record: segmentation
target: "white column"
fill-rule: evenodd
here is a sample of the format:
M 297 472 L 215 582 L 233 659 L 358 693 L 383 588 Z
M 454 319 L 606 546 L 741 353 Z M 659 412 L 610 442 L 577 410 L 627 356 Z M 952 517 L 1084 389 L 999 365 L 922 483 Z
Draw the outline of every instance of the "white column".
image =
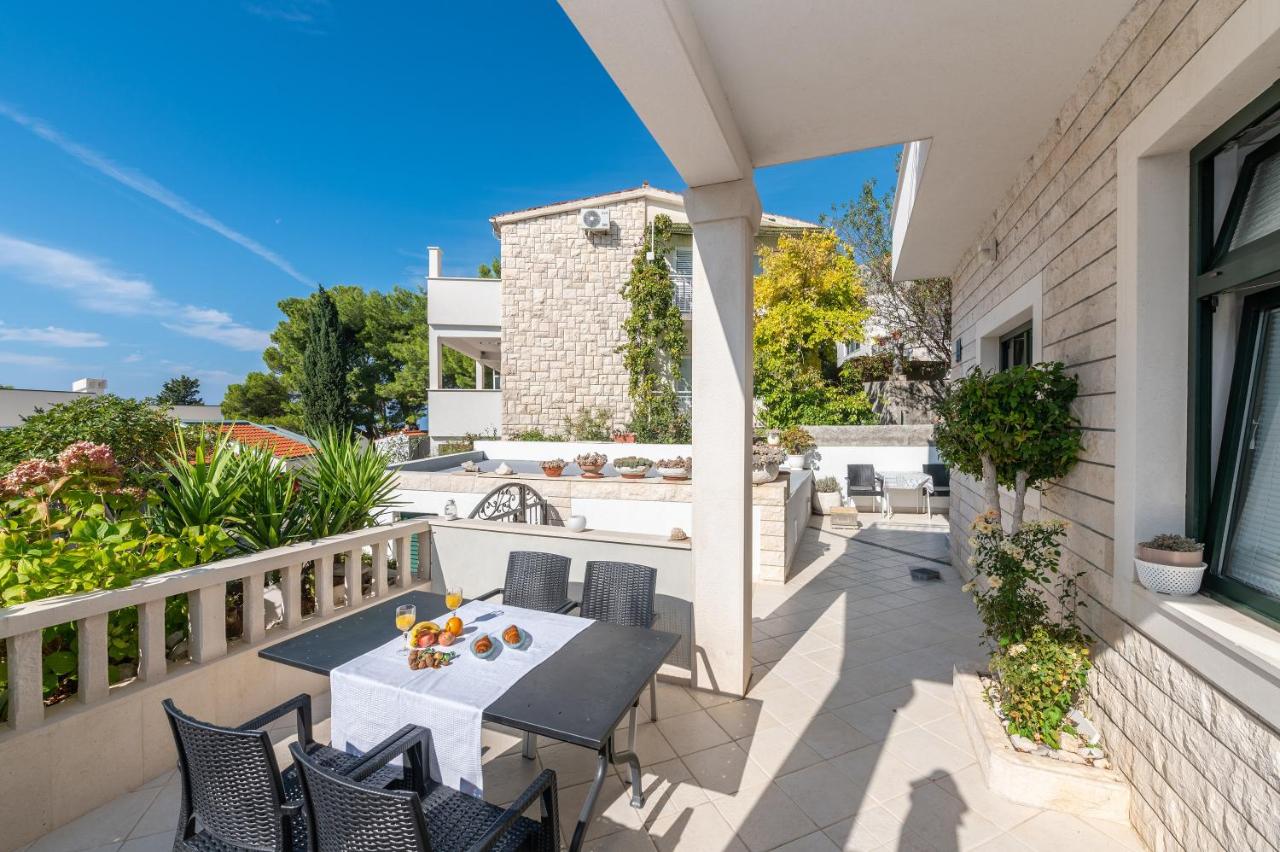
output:
M 692 317 L 693 452 L 698 472 L 693 478 L 693 519 L 695 686 L 739 695 L 745 693 L 751 670 L 751 500 L 750 463 L 752 436 L 752 302 L 754 237 L 760 222 L 760 204 L 751 178 L 694 188 L 685 191 L 685 207 L 694 232 L 694 256 Z
M 429 327 L 429 390 L 439 389 L 441 385 L 441 359 L 442 349 L 437 332 Z
M 478 390 L 485 389 L 485 368 L 482 362 L 477 358 L 474 363 L 475 375 L 475 388 Z

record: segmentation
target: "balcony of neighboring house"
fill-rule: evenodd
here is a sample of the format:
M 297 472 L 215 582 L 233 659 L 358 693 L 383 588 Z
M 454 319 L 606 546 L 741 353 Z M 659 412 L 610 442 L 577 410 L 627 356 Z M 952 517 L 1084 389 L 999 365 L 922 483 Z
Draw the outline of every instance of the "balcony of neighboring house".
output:
M 502 283 L 500 279 L 447 276 L 442 274 L 442 251 L 432 246 L 428 251 L 428 331 L 431 356 L 428 395 L 430 429 L 433 446 L 452 438 L 461 438 L 470 434 L 490 434 L 501 430 L 501 301 Z

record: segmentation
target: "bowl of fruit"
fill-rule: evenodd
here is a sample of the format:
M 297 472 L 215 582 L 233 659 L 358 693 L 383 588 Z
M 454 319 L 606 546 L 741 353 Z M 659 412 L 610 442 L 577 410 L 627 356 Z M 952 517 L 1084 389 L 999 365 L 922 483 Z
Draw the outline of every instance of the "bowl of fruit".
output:
M 505 645 L 512 648 L 524 648 L 528 639 L 528 634 L 516 625 L 513 624 L 507 627 L 502 634 L 502 640 Z
M 472 653 L 478 658 L 486 660 L 493 658 L 498 651 L 499 647 L 488 634 L 481 634 L 471 642 L 470 648 Z

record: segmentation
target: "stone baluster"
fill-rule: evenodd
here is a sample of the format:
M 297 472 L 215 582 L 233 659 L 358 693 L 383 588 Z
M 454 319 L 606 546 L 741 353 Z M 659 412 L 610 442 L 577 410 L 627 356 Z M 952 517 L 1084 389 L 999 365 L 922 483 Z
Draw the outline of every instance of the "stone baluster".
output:
M 394 539 L 393 543 L 398 576 L 397 585 L 402 589 L 412 585 L 412 567 L 410 563 L 410 538 L 406 535 Z
M 372 581 L 373 593 L 380 601 L 388 595 L 389 586 L 387 560 L 387 541 L 375 541 L 372 546 Z
M 96 703 L 106 698 L 109 690 L 108 661 L 108 614 L 103 613 L 76 620 L 78 669 L 77 701 L 87 704 Z
M 280 573 L 284 607 L 283 621 L 286 629 L 294 629 L 302 623 L 302 563 L 296 563 L 284 567 Z
M 154 682 L 163 678 L 167 672 L 165 616 L 166 601 L 163 597 L 157 600 L 148 601 L 138 606 L 139 628 L 139 655 L 138 678 L 143 681 Z
M 362 602 L 362 548 L 354 548 L 346 553 L 344 581 L 348 608 L 354 608 L 360 606 Z
M 42 671 L 43 664 L 41 635 L 40 630 L 6 638 L 6 648 L 8 675 L 8 725 L 17 730 L 29 730 L 42 724 L 44 717 Z
M 333 592 L 333 576 L 334 554 L 326 553 L 314 560 L 315 572 L 316 612 L 318 616 L 325 617 L 332 615 L 335 610 Z
M 243 594 L 242 617 L 242 641 L 247 644 L 253 644 L 265 640 L 266 629 L 264 573 L 258 572 L 244 577 L 242 581 Z
M 425 531 L 416 534 L 417 538 L 417 566 L 416 583 L 429 583 L 431 579 L 430 544 L 429 533 Z
M 188 593 L 190 621 L 190 657 L 192 662 L 203 663 L 225 656 L 227 652 L 225 598 L 225 581 L 199 589 Z

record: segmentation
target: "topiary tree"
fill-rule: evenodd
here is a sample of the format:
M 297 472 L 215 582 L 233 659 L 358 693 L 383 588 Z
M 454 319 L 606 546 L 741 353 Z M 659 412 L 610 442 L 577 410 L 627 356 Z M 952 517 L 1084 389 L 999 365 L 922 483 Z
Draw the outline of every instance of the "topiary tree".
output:
M 942 459 L 959 472 L 983 480 L 985 502 L 997 525 L 1002 520 L 998 487 L 1002 485 L 1014 489 L 1011 533 L 1019 530 L 1023 523 L 1026 489 L 1065 476 L 1076 463 L 1082 448 L 1082 433 L 1071 406 L 1078 394 L 1078 380 L 1064 371 L 1063 363 L 1053 362 L 989 373 L 977 368 L 951 386 L 939 407 L 934 439 Z

